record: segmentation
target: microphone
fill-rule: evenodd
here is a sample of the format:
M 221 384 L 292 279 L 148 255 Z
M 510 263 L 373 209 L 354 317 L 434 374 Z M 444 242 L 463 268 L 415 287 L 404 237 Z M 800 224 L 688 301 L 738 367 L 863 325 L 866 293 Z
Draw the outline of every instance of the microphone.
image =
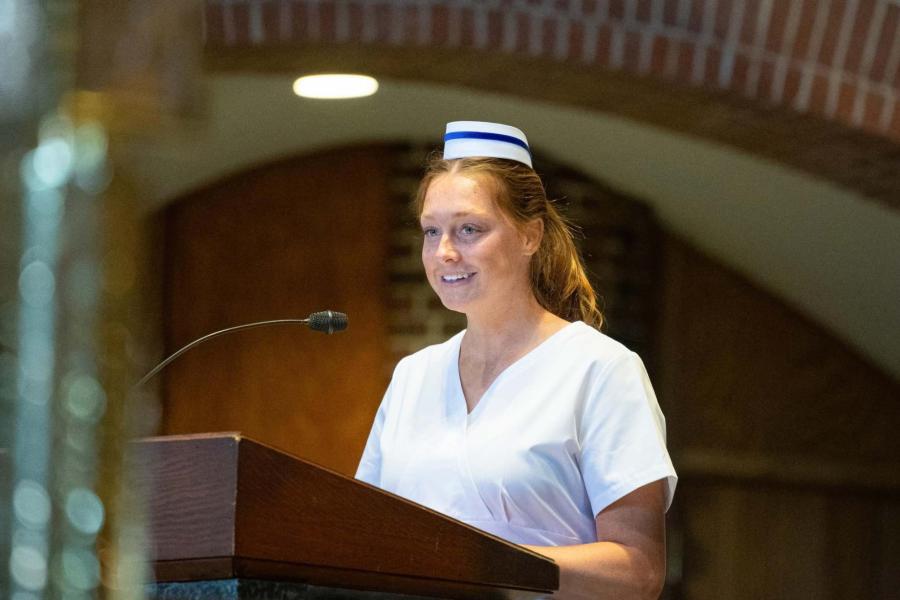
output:
M 143 377 L 132 389 L 136 389 L 142 386 L 166 366 L 188 350 L 206 341 L 224 334 L 240 330 L 272 325 L 287 324 L 305 324 L 311 329 L 329 334 L 345 330 L 348 325 L 348 316 L 344 313 L 328 310 L 311 313 L 307 319 L 283 319 L 262 321 L 239 325 L 216 331 L 194 340 L 166 358 Z
M 317 331 L 321 331 L 329 334 L 346 329 L 348 324 L 348 318 L 346 314 L 329 310 L 312 313 L 309 318 L 301 321 L 307 321 L 309 328 Z

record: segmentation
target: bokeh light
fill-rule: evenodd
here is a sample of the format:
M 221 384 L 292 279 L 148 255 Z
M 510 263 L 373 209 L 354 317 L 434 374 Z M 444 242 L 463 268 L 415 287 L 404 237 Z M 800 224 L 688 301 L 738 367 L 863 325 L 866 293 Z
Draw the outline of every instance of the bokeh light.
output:
M 83 488 L 76 488 L 69 492 L 65 507 L 67 517 L 70 523 L 78 530 L 87 535 L 97 535 L 104 521 L 104 507 L 98 496 L 90 490 Z
M 15 517 L 23 524 L 30 528 L 41 528 L 48 524 L 51 511 L 50 498 L 44 487 L 32 481 L 22 479 L 17 485 L 13 494 L 13 505 Z

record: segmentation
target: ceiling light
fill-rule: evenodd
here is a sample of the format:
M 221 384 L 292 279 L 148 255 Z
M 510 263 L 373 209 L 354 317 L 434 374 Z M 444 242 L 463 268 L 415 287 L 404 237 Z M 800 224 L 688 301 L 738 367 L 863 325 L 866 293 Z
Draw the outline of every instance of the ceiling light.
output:
M 294 82 L 292 91 L 299 96 L 308 98 L 329 99 L 351 98 L 369 96 L 375 93 L 378 88 L 378 83 L 374 78 L 362 75 L 340 74 L 321 74 L 301 77 Z

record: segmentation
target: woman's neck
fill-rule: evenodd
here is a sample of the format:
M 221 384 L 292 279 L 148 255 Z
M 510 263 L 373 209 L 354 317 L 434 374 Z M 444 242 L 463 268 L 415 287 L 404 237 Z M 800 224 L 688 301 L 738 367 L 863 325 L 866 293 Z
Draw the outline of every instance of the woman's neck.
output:
M 509 304 L 491 314 L 467 314 L 467 329 L 463 343 L 466 353 L 488 359 L 502 360 L 510 355 L 518 355 L 529 351 L 569 323 L 542 307 L 532 295 L 521 302 Z

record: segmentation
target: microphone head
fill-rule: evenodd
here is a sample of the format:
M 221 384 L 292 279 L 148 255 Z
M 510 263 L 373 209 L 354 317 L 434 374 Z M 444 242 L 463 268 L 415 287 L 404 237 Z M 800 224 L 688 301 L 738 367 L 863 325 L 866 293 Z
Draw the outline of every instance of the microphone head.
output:
M 311 313 L 308 319 L 308 324 L 309 328 L 317 331 L 321 331 L 329 334 L 346 329 L 348 325 L 348 318 L 346 314 L 328 310 Z

